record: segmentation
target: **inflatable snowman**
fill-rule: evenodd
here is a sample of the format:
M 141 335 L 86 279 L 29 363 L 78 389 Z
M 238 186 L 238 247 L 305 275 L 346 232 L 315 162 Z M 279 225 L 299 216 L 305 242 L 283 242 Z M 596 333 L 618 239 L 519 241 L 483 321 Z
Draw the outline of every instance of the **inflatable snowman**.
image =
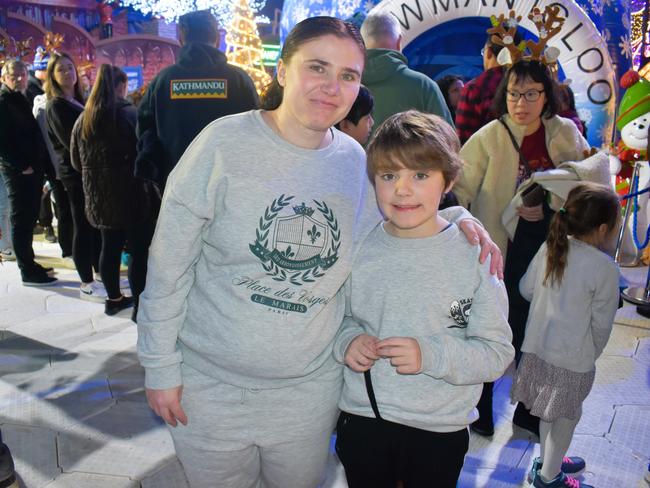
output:
M 640 167 L 638 182 L 638 191 L 647 188 L 650 184 L 650 169 L 648 161 L 648 137 L 650 125 L 650 82 L 640 77 L 636 71 L 628 71 L 621 79 L 621 86 L 626 90 L 619 107 L 619 115 L 616 121 L 616 126 L 621 135 L 621 140 L 610 156 L 610 170 L 612 175 L 616 175 L 616 187 L 619 192 L 626 194 L 630 191 L 631 178 L 634 166 L 638 160 Z M 650 220 L 648 204 L 649 195 L 646 193 L 638 197 L 639 206 L 636 217 L 636 227 L 637 241 L 643 245 Z M 633 241 L 634 214 L 629 220 L 622 246 L 622 250 L 625 255 L 637 257 L 639 251 Z

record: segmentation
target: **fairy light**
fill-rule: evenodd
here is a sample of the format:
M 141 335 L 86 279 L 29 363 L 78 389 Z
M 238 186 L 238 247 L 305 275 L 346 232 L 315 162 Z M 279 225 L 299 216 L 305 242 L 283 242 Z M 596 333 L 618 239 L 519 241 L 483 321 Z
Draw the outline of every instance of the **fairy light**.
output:
M 226 38 L 226 54 L 230 63 L 245 70 L 253 80 L 258 94 L 271 80 L 271 76 L 263 69 L 263 50 L 253 12 L 247 0 L 240 0 L 235 8 L 232 20 Z

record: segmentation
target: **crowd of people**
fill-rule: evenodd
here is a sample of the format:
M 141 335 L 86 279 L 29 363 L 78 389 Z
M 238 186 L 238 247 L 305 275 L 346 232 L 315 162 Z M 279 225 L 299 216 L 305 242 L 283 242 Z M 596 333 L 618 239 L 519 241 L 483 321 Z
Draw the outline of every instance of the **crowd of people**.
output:
M 618 269 L 604 252 L 619 227 L 620 206 L 606 176 L 594 169 L 569 87 L 559 84 L 544 61 L 524 58 L 505 67 L 496 61 L 503 46 L 489 35 L 482 51 L 485 71 L 472 81 L 451 74 L 437 83 L 406 65 L 399 22 L 390 14 L 369 15 L 360 29 L 335 18 L 315 17 L 298 23 L 285 39 L 274 79 L 259 99 L 251 79 L 216 48 L 219 36 L 215 18 L 206 11 L 184 15 L 179 22 L 181 48 L 177 63 L 159 72 L 136 107 L 127 101 L 127 77 L 119 67 L 100 65 L 88 98 L 83 96 L 75 61 L 66 53 L 53 53 L 36 65 L 31 100 L 27 96 L 28 66 L 12 59 L 3 65 L 0 95 L 0 247 L 5 258 L 15 256 L 25 286 L 57 285 L 54 274 L 35 260 L 32 237 L 46 195 L 52 194 L 62 257 L 71 257 L 79 277 L 80 298 L 102 301 L 108 316 L 133 306 L 132 319 L 138 323 L 138 348 L 149 405 L 170 427 L 176 450 L 191 487 L 227 486 L 316 487 L 321 478 L 333 429 L 337 432 L 336 448 L 350 487 L 456 487 L 468 448 L 469 428 L 481 436 L 493 436 L 492 386 L 514 359 L 517 369 L 511 399 L 519 403 L 512 422 L 540 437 L 541 455 L 532 465 L 528 479 L 535 487 L 589 487 L 569 476 L 586 468 L 584 459 L 565 456 L 594 378 L 595 362 L 607 342 L 618 305 Z M 568 163 L 581 179 L 558 208 L 534 176 Z M 130 255 L 127 296 L 120 282 L 121 254 L 126 248 Z M 510 231 L 501 217 L 514 204 L 514 222 Z M 195 87 L 212 83 L 209 93 Z

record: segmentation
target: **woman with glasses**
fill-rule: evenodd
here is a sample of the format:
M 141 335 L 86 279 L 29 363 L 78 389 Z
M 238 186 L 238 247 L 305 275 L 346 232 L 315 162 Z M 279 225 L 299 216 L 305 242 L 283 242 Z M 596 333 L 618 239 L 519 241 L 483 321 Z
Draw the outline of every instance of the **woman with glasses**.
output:
M 584 158 L 583 152 L 590 148 L 572 121 L 557 116 L 556 86 L 548 66 L 537 61 L 525 60 L 513 65 L 506 73 L 496 92 L 493 109 L 498 118 L 477 131 L 463 146 L 460 153 L 465 162 L 464 171 L 454 190 L 461 204 L 466 207 L 483 223 L 506 257 L 504 278 L 509 298 L 509 320 L 513 333 L 513 344 L 519 359 L 529 304 L 519 293 L 518 284 L 528 265 L 546 237 L 552 212 L 540 188 L 526 200 L 527 204 L 518 208 L 519 221 L 513 241 L 509 239 L 500 218 L 521 184 L 535 172 L 550 169 L 565 161 L 578 161 Z M 478 407 L 481 418 L 471 428 L 476 432 L 483 435 L 493 435 L 492 402 L 492 384 L 486 384 Z M 514 421 L 518 425 L 534 432 L 539 428 L 537 422 L 518 406 Z

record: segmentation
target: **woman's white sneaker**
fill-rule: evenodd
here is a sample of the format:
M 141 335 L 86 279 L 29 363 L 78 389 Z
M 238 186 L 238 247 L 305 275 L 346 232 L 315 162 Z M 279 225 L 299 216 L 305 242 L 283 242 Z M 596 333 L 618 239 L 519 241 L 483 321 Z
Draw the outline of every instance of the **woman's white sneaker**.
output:
M 80 290 L 80 299 L 99 303 L 103 303 L 107 298 L 107 294 L 105 289 L 103 285 L 96 281 L 86 284 L 81 283 Z

